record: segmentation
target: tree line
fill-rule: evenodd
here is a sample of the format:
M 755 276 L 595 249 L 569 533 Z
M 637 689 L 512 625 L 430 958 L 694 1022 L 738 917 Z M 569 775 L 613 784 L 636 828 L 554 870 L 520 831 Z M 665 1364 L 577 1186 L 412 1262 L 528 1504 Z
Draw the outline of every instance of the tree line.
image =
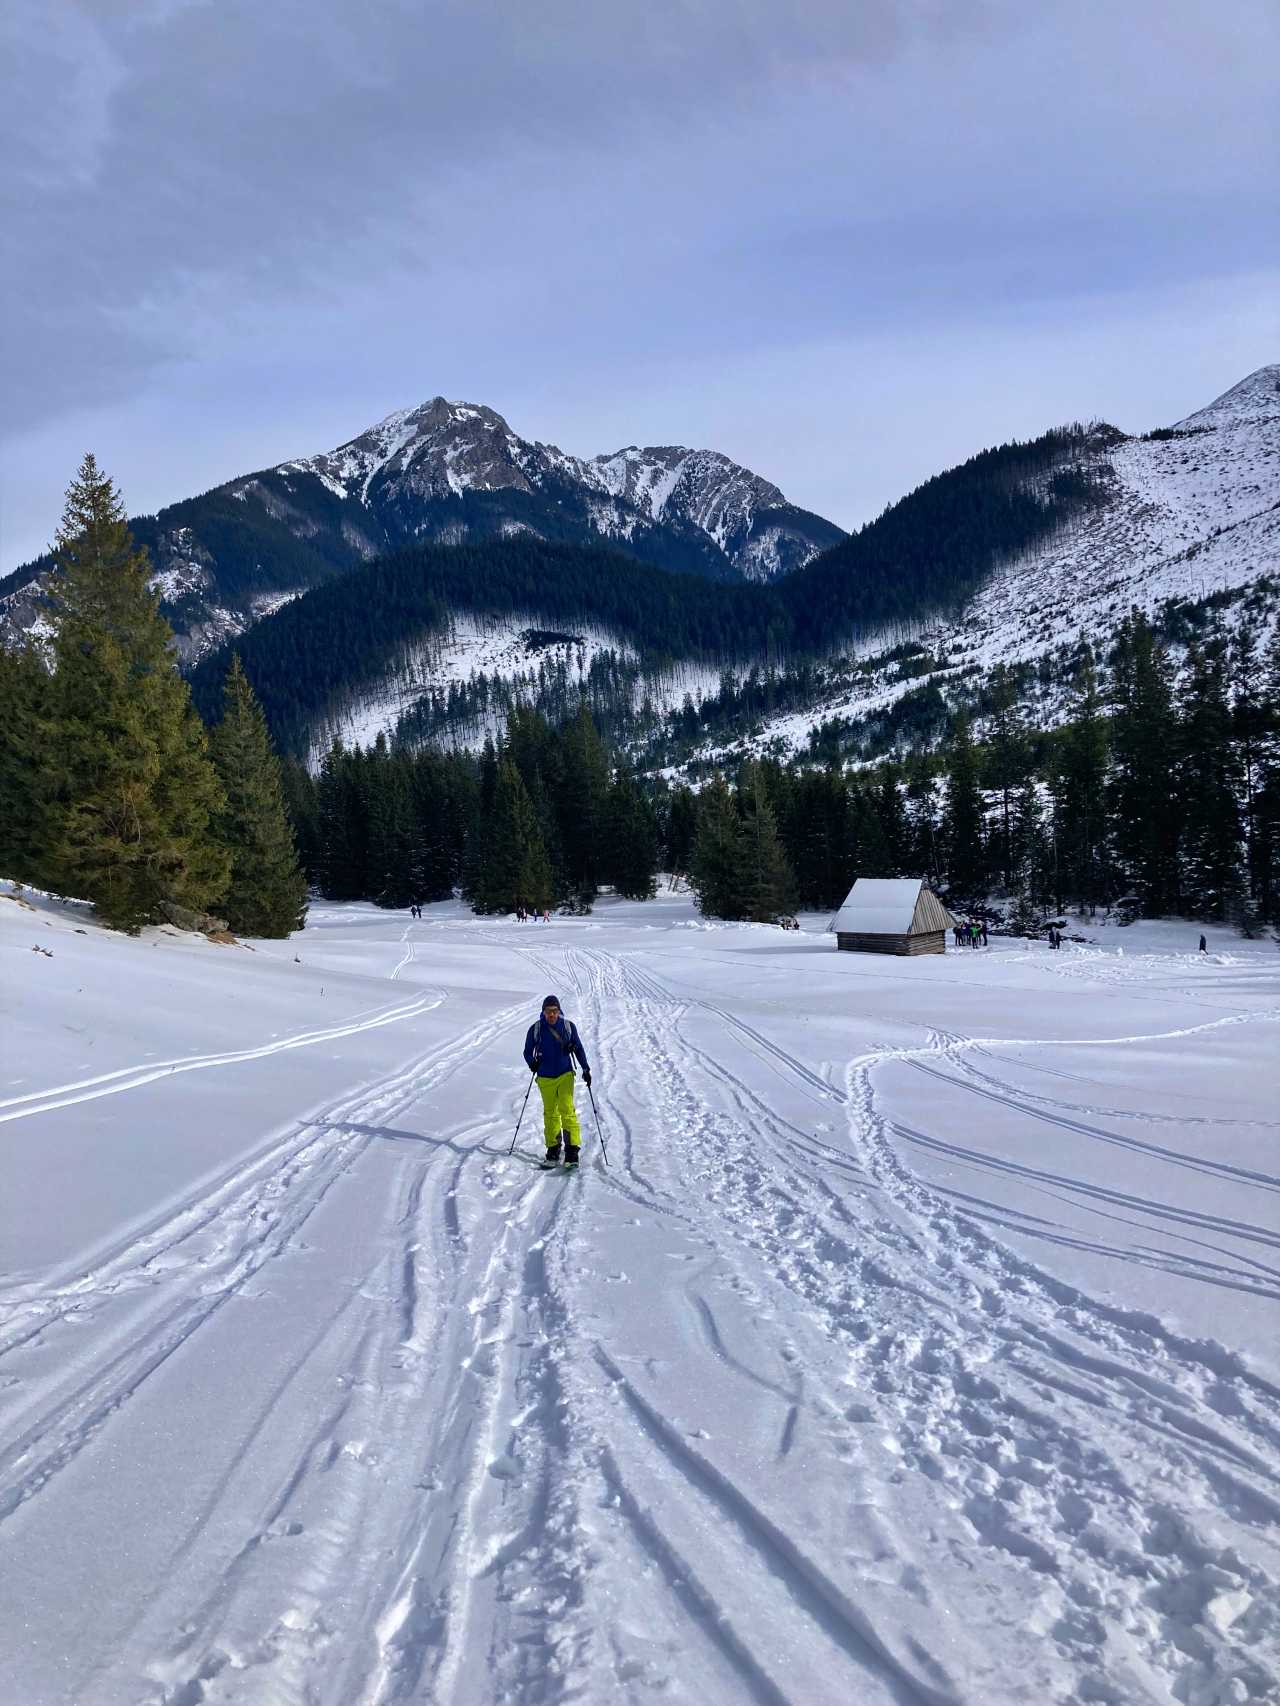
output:
M 1000 664 L 974 699 L 981 739 L 967 708 L 953 712 L 942 743 L 881 764 L 846 769 L 836 757 L 820 771 L 758 760 L 744 766 L 733 789 L 715 780 L 699 795 L 690 876 L 704 910 L 723 917 L 769 917 L 794 903 L 817 908 L 839 905 L 857 875 L 923 875 L 959 909 L 982 909 L 993 894 L 1004 899 L 1016 927 L 1029 931 L 1052 914 L 1113 908 L 1128 916 L 1186 915 L 1238 923 L 1246 932 L 1280 922 L 1280 630 L 1263 651 L 1251 619 L 1191 641 L 1178 665 L 1143 613 L 1135 610 L 1121 623 L 1103 672 L 1086 644 L 1080 647 L 1062 722 L 1038 727 L 1027 700 L 1028 674 Z
M 327 899 L 367 899 L 392 908 L 446 898 L 458 890 L 478 914 L 559 908 L 587 912 L 604 885 L 631 899 L 653 895 L 661 850 L 660 821 L 650 794 L 606 746 L 585 704 L 558 726 L 527 706 L 514 705 L 500 741 L 488 740 L 479 756 L 390 745 L 383 735 L 367 750 L 333 743 L 314 778 L 296 761 L 286 765 L 286 790 L 308 874 Z
M 0 650 L 0 869 L 20 881 L 92 902 L 103 922 L 129 932 L 171 916 L 174 906 L 203 914 L 216 907 L 235 931 L 278 937 L 300 927 L 306 911 L 305 886 L 283 800 L 281 773 L 260 708 L 237 658 L 232 658 L 221 685 L 221 718 L 206 731 L 175 663 L 172 632 L 148 586 L 149 555 L 133 541 L 115 485 L 88 455 L 71 485 L 52 552 L 49 641 Z

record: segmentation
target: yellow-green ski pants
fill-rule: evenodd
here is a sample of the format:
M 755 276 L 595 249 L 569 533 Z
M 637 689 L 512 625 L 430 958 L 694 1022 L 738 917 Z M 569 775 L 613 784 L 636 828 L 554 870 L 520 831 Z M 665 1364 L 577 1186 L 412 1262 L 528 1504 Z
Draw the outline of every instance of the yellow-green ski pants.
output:
M 568 1142 L 575 1146 L 580 1145 L 580 1127 L 573 1100 L 574 1073 L 570 1071 L 554 1078 L 539 1077 L 537 1081 L 543 1104 L 545 1144 L 550 1148 L 558 1146 L 562 1129 L 566 1134 Z

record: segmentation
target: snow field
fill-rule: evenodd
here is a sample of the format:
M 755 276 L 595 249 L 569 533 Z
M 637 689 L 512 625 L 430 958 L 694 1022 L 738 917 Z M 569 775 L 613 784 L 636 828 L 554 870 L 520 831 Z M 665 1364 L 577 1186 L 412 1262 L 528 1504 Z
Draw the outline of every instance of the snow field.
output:
M 6 1193 L 3 1239 L 24 1253 L 0 1275 L 0 1538 L 9 1586 L 0 1607 L 0 1699 L 138 1706 L 613 1701 L 952 1703 L 1184 1702 L 1193 1706 L 1273 1699 L 1280 1640 L 1280 1363 L 1276 1305 L 1275 1038 L 1280 969 L 1274 947 L 1214 935 L 1214 955 L 1172 951 L 1173 926 L 1124 931 L 1126 952 L 1005 945 L 924 962 L 835 954 L 815 919 L 797 937 L 757 927 L 690 930 L 687 901 L 668 896 L 644 906 L 604 902 L 593 918 L 519 927 L 437 906 L 420 925 L 365 907 L 318 907 L 302 935 L 249 953 L 190 940 L 115 939 L 56 907 L 34 918 L 0 907 L 0 962 L 23 1029 L 22 1085 L 3 1082 L 20 1204 Z M 538 1174 L 539 1103 L 531 1096 L 514 1158 L 506 1153 L 528 1081 L 518 1050 L 545 992 L 560 993 L 587 1042 L 609 1167 L 583 1089 L 584 1177 Z M 59 1029 L 66 1020 L 102 1038 L 101 1073 L 87 1075 Z M 72 1153 L 56 1199 L 38 1196 L 42 1160 Z M 123 977 L 140 1001 L 112 1023 Z M 292 1040 L 369 1021 L 333 1043 Z M 203 1134 L 195 1103 L 219 1090 Z M 41 976 L 69 978 L 47 1006 Z

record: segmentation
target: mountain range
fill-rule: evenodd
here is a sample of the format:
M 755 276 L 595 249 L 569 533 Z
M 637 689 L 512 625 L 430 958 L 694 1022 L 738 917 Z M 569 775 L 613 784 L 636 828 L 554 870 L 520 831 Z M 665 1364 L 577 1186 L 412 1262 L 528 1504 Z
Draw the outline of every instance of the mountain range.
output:
M 397 411 L 332 451 L 281 463 L 131 521 L 133 533 L 150 551 L 165 614 L 175 628 L 185 662 L 192 662 L 304 591 L 410 542 L 451 544 L 523 534 L 558 543 L 609 544 L 630 557 L 674 571 L 729 581 L 768 581 L 787 574 L 845 536 L 837 526 L 788 502 L 777 486 L 715 451 L 672 446 L 630 447 L 586 460 L 515 434 L 501 415 L 486 406 L 435 398 L 414 408 Z M 49 562 L 40 559 L 0 581 L 0 599 L 14 625 L 28 628 L 38 617 L 37 585 Z
M 788 503 L 774 485 L 714 452 L 635 447 L 585 461 L 516 437 L 492 409 L 437 400 L 390 417 L 334 451 L 243 477 L 132 525 L 154 555 L 156 578 L 205 713 L 214 715 L 229 643 L 239 650 L 282 746 L 315 759 L 333 736 L 474 742 L 499 728 L 513 697 L 536 701 L 554 716 L 583 692 L 612 733 L 667 764 L 677 717 L 691 757 L 731 764 L 743 751 L 807 752 L 852 755 L 935 734 L 950 705 L 979 705 L 986 670 L 999 661 L 1022 668 L 1047 720 L 1083 637 L 1104 655 L 1117 624 L 1135 603 L 1176 629 L 1238 606 L 1265 632 L 1280 611 L 1280 364 L 1261 368 L 1182 421 L 1138 436 L 1098 422 L 983 451 L 922 485 L 851 536 Z M 11 626 L 39 626 L 38 564 L 0 582 Z

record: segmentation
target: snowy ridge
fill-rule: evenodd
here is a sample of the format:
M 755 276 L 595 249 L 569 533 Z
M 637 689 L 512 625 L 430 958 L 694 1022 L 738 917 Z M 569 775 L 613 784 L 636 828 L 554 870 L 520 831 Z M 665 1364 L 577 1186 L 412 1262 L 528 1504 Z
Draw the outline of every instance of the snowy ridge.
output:
M 785 752 L 802 751 L 814 726 L 830 717 L 866 718 L 932 680 L 945 692 L 965 669 L 1034 659 L 1081 636 L 1104 646 L 1120 620 L 1136 605 L 1150 615 L 1169 599 L 1196 601 L 1216 592 L 1248 587 L 1280 567 L 1280 364 L 1260 369 L 1167 434 L 1127 439 L 1096 458 L 1109 480 L 1109 502 L 1035 550 L 1004 565 L 976 594 L 954 622 L 923 621 L 863 638 L 857 648 L 840 648 L 833 660 L 838 666 L 912 638 L 945 664 L 927 674 L 900 681 L 892 668 L 879 677 L 836 687 L 808 712 L 775 717 L 750 744 L 758 750 L 778 741 Z M 1273 598 L 1264 630 L 1280 616 Z
M 640 449 L 634 446 L 580 465 L 583 478 L 599 477 L 606 490 L 658 521 L 675 516 L 704 532 L 749 579 L 767 579 L 777 572 L 778 554 L 751 548 L 751 534 L 756 515 L 762 509 L 785 508 L 788 502 L 778 488 L 714 451 L 692 451 L 679 447 L 651 447 Z M 782 529 L 774 528 L 775 543 Z
M 1280 1662 L 1280 1365 L 1276 1359 L 1274 1111 L 1265 1097 L 1280 999 L 1275 952 L 1215 930 L 1205 957 L 1182 926 L 1147 926 L 1057 955 L 1021 942 L 906 964 L 835 953 L 813 918 L 795 936 L 751 925 L 701 930 L 680 896 L 522 928 L 440 904 L 418 925 L 368 906 L 316 906 L 304 933 L 250 953 L 160 931 L 113 938 L 67 907 L 0 897 L 0 960 L 24 993 L 5 1165 L 20 1211 L 0 1300 L 0 1697 L 33 1706 L 231 1706 L 686 1700 L 709 1706 L 1153 1705 L 1265 1706 Z M 545 988 L 560 989 L 591 1053 L 608 1168 L 589 1119 L 582 1178 L 538 1175 L 529 1123 L 507 1155 L 527 1081 L 518 1041 Z
M 500 415 L 488 407 L 438 398 L 413 408 L 399 410 L 335 451 L 282 464 L 274 471 L 284 477 L 312 474 L 335 496 L 367 506 L 458 497 L 470 491 L 550 492 L 567 484 L 584 494 L 592 527 L 604 538 L 631 541 L 638 530 L 670 524 L 699 532 L 749 578 L 768 578 L 802 564 L 835 538 L 808 538 L 801 518 L 787 520 L 788 502 L 777 487 L 716 452 L 678 447 L 631 448 L 585 460 L 550 445 L 519 438 Z M 752 548 L 752 527 L 760 510 L 784 512 L 772 527 L 773 548 Z M 249 480 L 231 488 L 240 497 L 253 489 Z

